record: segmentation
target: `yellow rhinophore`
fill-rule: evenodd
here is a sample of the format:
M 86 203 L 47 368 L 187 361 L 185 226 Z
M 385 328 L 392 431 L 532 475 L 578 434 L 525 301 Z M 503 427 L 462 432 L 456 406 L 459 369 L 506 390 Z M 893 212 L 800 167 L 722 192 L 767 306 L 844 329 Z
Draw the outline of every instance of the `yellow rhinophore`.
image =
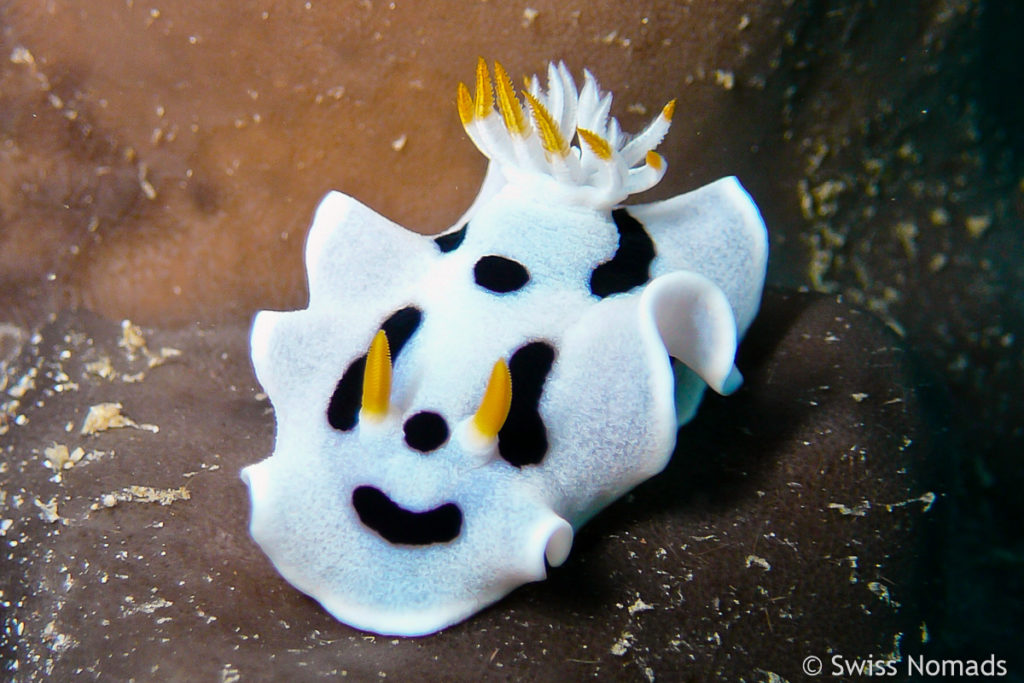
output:
M 473 417 L 472 424 L 485 440 L 492 440 L 496 437 L 504 424 L 510 410 L 512 391 L 510 371 L 504 359 L 499 359 L 494 365 L 485 391 L 479 407 Z
M 377 420 L 383 419 L 389 412 L 392 373 L 390 349 L 385 331 L 379 330 L 373 340 L 366 359 L 363 384 L 361 417 L 366 417 Z

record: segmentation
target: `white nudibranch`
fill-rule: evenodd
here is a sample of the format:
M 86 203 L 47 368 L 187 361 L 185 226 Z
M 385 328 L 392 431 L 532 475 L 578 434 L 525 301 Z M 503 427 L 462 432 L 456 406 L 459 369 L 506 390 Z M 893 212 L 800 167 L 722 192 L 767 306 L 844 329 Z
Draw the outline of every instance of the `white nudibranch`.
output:
M 345 623 L 371 632 L 411 636 L 431 633 L 467 618 L 526 582 L 541 580 L 570 554 L 574 531 L 618 496 L 662 470 L 674 450 L 678 426 L 692 418 L 706 388 L 729 394 L 742 382 L 734 363 L 736 345 L 756 314 L 766 271 L 766 230 L 754 203 L 735 178 L 725 178 L 669 200 L 621 207 L 626 197 L 654 186 L 666 172 L 666 161 L 654 151 L 668 130 L 675 106 L 671 101 L 642 132 L 628 137 L 610 115 L 611 100 L 587 71 L 580 91 L 563 63 L 549 65 L 546 91 L 535 76 L 518 95 L 503 67 L 495 63 L 493 77 L 480 59 L 474 92 L 459 84 L 456 107 L 469 137 L 491 161 L 477 200 L 452 228 L 433 238 L 408 231 L 340 192 L 329 192 L 317 209 L 306 243 L 309 306 L 296 312 L 260 311 L 252 325 L 251 352 L 256 375 L 276 410 L 274 453 L 241 472 L 252 501 L 250 532 L 284 578 Z

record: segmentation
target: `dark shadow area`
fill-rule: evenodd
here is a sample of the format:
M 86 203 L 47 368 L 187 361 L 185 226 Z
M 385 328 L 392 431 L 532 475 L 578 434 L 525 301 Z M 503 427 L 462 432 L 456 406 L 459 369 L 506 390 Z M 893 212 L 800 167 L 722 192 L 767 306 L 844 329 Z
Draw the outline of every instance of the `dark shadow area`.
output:
M 1009 152 L 1018 158 L 1024 151 L 1024 70 L 1024 43 L 1020 36 L 1020 28 L 1024 23 L 1024 3 L 993 0 L 981 4 L 979 27 L 977 34 L 978 57 L 971 66 L 970 74 L 983 117 L 987 124 L 985 129 L 1005 137 Z

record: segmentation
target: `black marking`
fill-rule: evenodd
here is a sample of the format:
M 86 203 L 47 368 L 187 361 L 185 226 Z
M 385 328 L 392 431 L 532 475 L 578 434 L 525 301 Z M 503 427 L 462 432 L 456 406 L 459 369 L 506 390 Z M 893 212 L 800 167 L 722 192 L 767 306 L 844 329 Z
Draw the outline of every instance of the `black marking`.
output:
M 352 429 L 356 424 L 361 403 L 362 384 L 367 357 L 365 353 L 350 364 L 339 381 L 329 403 L 327 411 L 328 422 L 333 428 L 344 431 Z
M 512 396 L 509 414 L 499 434 L 499 452 L 503 459 L 517 467 L 541 463 L 548 448 L 546 428 L 539 413 L 539 403 L 547 376 L 551 369 L 555 356 L 555 348 L 546 342 L 532 342 L 516 350 L 508 363 L 512 381 Z
M 393 544 L 424 545 L 450 542 L 460 534 L 462 522 L 462 512 L 455 503 L 447 503 L 425 512 L 415 512 L 404 509 L 378 488 L 368 486 L 360 486 L 353 491 L 352 503 L 362 523 Z
M 343 431 L 350 430 L 356 425 L 361 404 L 363 379 L 365 371 L 366 355 L 365 353 L 350 364 L 339 381 L 329 403 L 327 411 L 328 422 L 333 428 Z M 422 311 L 412 306 L 395 311 L 381 326 L 387 336 L 391 353 L 392 364 L 395 363 L 399 354 L 422 320 Z
M 479 258 L 474 267 L 474 277 L 477 284 L 486 289 L 496 293 L 506 293 L 518 290 L 525 286 L 529 281 L 530 277 L 526 268 L 518 262 L 502 256 L 490 255 Z
M 422 321 L 422 311 L 415 307 L 409 306 L 395 312 L 381 326 L 387 337 L 393 365 L 396 361 L 397 357 Z
M 465 238 L 467 231 L 468 223 L 457 230 L 438 236 L 433 240 L 442 253 L 447 253 L 455 250 L 461 245 Z
M 447 441 L 449 434 L 449 430 L 446 422 L 440 414 L 434 412 L 424 411 L 415 414 L 406 420 L 403 426 L 405 441 L 411 448 L 426 453 L 437 449 Z
M 619 234 L 619 243 L 615 254 L 610 260 L 600 264 L 593 270 L 589 284 L 592 294 L 602 298 L 618 293 L 626 292 L 635 287 L 645 284 L 650 278 L 649 271 L 650 265 L 656 255 L 653 242 L 641 223 L 623 208 L 612 211 L 612 216 Z

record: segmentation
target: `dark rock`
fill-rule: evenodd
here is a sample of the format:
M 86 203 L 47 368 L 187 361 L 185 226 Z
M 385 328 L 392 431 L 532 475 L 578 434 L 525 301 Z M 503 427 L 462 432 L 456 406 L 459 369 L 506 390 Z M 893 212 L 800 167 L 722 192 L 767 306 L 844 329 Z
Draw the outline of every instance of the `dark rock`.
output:
M 32 368 L 38 368 L 34 383 L 11 409 L 0 471 L 3 530 L 2 598 L 4 626 L 0 639 L 6 675 L 21 680 L 67 680 L 76 675 L 112 680 L 303 680 L 343 674 L 359 680 L 379 678 L 450 680 L 576 680 L 590 677 L 673 680 L 802 680 L 801 663 L 808 654 L 821 657 L 828 672 L 832 656 L 877 660 L 918 650 L 928 627 L 937 554 L 930 545 L 943 514 L 943 493 L 930 478 L 935 450 L 904 352 L 881 324 L 827 296 L 770 293 L 738 360 L 747 384 L 729 399 L 709 395 L 695 420 L 680 431 L 678 450 L 667 470 L 606 510 L 580 532 L 570 559 L 543 582 L 524 587 L 480 614 L 437 635 L 415 639 L 383 638 L 356 631 L 336 621 L 280 578 L 247 534 L 248 500 L 238 470 L 270 454 L 274 419 L 248 367 L 247 330 L 239 326 L 150 333 L 150 357 L 171 346 L 183 352 L 150 369 L 141 349 L 128 362 L 117 326 L 88 314 L 62 314 L 14 363 L 9 387 Z M 119 401 L 126 417 L 160 431 L 128 427 L 85 436 L 79 433 L 89 406 Z M 57 482 L 42 462 L 53 443 L 87 451 Z M 118 375 L 107 380 L 84 368 L 107 357 Z M 125 382 L 123 376 L 144 371 L 141 381 Z

